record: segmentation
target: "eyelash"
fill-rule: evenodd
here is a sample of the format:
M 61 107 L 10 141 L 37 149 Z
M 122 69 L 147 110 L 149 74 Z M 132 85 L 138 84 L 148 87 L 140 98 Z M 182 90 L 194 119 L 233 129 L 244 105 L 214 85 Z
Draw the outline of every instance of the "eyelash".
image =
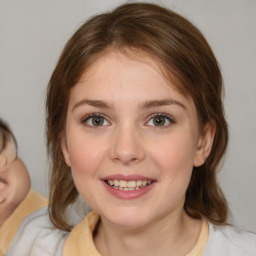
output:
M 174 124 L 175 122 L 174 118 L 171 116 L 167 114 L 163 113 L 157 113 L 152 115 L 151 115 L 146 123 L 149 126 L 158 127 L 156 128 L 161 128 L 170 126 L 170 124 Z M 84 124 L 85 124 L 90 127 L 97 128 L 102 126 L 106 126 L 110 124 L 106 117 L 103 115 L 99 113 L 92 113 L 83 118 L 81 122 Z M 162 125 L 153 125 L 148 123 L 154 119 L 155 118 L 163 118 L 164 120 L 164 124 Z M 103 121 L 103 124 L 101 125 L 97 125 L 89 124 L 90 119 L 92 121 L 93 118 L 99 118 Z M 169 124 L 166 125 L 166 119 L 169 123 Z M 107 122 L 107 125 L 105 124 L 104 123 Z
M 103 125 L 96 126 L 98 125 L 92 125 L 88 124 L 89 119 L 90 120 L 92 120 L 92 118 L 98 118 L 96 117 L 101 118 L 102 118 L 104 122 L 105 122 L 105 121 L 109 123 L 104 115 L 103 115 L 99 113 L 93 113 L 91 114 L 90 114 L 83 118 L 82 121 L 83 124 L 87 123 L 87 124 L 90 128 L 91 127 L 97 128 L 102 126 Z
M 168 125 L 164 125 L 162 126 L 163 125 L 156 126 L 158 125 L 150 125 L 148 126 L 153 126 L 158 128 L 167 127 L 171 124 L 173 124 L 175 123 L 175 121 L 173 117 L 167 114 L 163 113 L 159 113 L 151 115 L 148 121 L 147 120 L 147 124 L 149 121 L 154 119 L 155 118 L 163 118 L 169 122 L 170 124 Z

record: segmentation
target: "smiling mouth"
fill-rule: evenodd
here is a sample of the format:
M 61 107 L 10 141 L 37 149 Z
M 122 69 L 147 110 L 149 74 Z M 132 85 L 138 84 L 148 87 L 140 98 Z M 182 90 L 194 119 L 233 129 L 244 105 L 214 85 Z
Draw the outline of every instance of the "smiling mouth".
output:
M 132 180 L 128 181 L 124 180 L 105 180 L 106 184 L 107 184 L 113 188 L 119 190 L 129 191 L 138 190 L 144 188 L 148 186 L 152 183 L 152 180 Z

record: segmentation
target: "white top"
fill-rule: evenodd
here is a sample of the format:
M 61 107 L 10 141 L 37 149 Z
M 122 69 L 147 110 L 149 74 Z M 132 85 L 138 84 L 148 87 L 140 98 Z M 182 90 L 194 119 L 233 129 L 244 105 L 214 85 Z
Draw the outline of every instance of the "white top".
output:
M 5 256 L 62 256 L 62 249 L 68 233 L 57 229 L 53 225 L 50 220 L 48 216 L 48 212 L 47 207 L 45 207 L 31 214 L 23 220 L 15 237 Z
M 20 226 L 20 227 L 8 251 L 5 256 L 61 256 L 64 244 L 68 236 L 68 233 L 55 228 L 48 217 L 47 206 L 26 217 Z M 256 234 L 240 230 L 232 226 L 224 225 L 226 226 L 218 226 L 208 223 L 209 229 L 209 237 L 204 251 L 203 256 L 256 256 Z M 68 255 L 72 256 L 76 255 Z
M 209 235 L 208 240 L 203 256 L 256 256 L 256 234 L 240 230 L 232 226 L 224 225 L 226 226 L 218 226 L 208 223 L 209 227 Z

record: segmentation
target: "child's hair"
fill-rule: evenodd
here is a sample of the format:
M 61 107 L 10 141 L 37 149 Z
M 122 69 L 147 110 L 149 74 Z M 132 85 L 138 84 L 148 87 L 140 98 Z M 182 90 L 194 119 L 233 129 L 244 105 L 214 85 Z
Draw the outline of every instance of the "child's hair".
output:
M 9 142 L 13 141 L 15 145 L 16 151 L 16 158 L 17 156 L 17 143 L 16 139 L 9 126 L 5 121 L 0 118 L 0 143 L 0 154 L 5 150 Z
M 48 152 L 51 160 L 50 205 L 49 210 L 50 218 L 55 226 L 64 230 L 70 229 L 65 217 L 65 209 L 76 200 L 78 193 L 74 184 L 70 169 L 65 163 L 61 149 L 61 137 L 65 132 L 65 123 L 70 90 L 79 80 L 82 74 L 94 60 L 110 50 L 120 51 L 126 54 L 137 52 L 145 53 L 159 63 L 164 75 L 169 79 L 182 94 L 191 96 L 197 109 L 201 129 L 206 123 L 211 122 L 215 125 L 216 129 L 212 150 L 204 165 L 193 169 L 191 181 L 187 190 L 184 208 L 188 215 L 194 218 L 199 218 L 202 214 L 210 221 L 216 224 L 225 224 L 228 213 L 228 207 L 224 196 L 216 181 L 216 174 L 217 168 L 226 150 L 228 139 L 228 131 L 223 109 L 222 98 L 222 78 L 217 61 L 210 47 L 200 31 L 187 20 L 174 12 L 154 4 L 142 3 L 130 3 L 119 6 L 111 12 L 107 12 L 93 17 L 85 23 L 78 29 L 67 43 L 61 55 L 49 82 L 47 94 L 46 110 L 47 114 L 46 128 Z

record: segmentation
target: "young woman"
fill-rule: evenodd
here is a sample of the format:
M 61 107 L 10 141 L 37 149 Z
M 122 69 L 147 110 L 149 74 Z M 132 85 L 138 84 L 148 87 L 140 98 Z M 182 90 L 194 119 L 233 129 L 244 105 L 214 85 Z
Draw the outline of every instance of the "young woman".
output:
M 33 223 L 37 225 L 37 232 L 35 241 L 28 240 L 26 236 L 17 241 L 7 255 L 18 255 L 111 256 L 116 255 L 199 256 L 256 255 L 256 235 L 240 231 L 227 225 L 228 209 L 227 203 L 216 179 L 216 171 L 225 152 L 228 140 L 228 132 L 222 104 L 222 79 L 218 64 L 212 51 L 204 37 L 188 20 L 173 12 L 154 4 L 139 3 L 123 4 L 111 12 L 104 13 L 93 17 L 80 27 L 66 44 L 48 85 L 46 106 L 47 120 L 47 137 L 48 151 L 51 158 L 51 181 L 49 213 L 55 229 L 46 221 L 39 226 L 36 215 Z M 67 212 L 79 196 L 93 209 L 76 227 L 72 228 Z M 19 249 L 25 242 L 30 248 L 29 252 L 21 254 Z
M 204 255 L 256 255 L 256 236 L 248 233 L 239 232 L 226 224 L 228 213 L 228 206 L 216 180 L 216 171 L 225 152 L 228 140 L 228 132 L 222 104 L 222 79 L 218 64 L 210 47 L 201 33 L 186 19 L 171 11 L 153 4 L 139 3 L 123 4 L 113 11 L 95 16 L 81 26 L 68 42 L 65 47 L 50 80 L 47 97 L 47 134 L 48 148 L 52 162 L 52 172 L 50 198 L 50 217 L 55 226 L 66 231 L 70 230 L 65 213 L 68 206 L 76 200 L 79 193 L 93 210 L 71 233 L 65 243 L 63 255 Z

